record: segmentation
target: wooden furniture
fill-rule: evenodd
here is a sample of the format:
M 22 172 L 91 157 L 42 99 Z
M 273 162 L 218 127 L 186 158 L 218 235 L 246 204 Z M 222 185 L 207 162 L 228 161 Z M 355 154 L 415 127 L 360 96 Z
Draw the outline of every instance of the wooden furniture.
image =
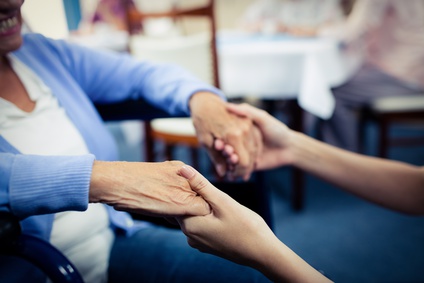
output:
M 264 184 L 262 172 L 255 175 L 253 180 L 248 182 L 227 182 L 219 180 L 212 182 L 215 186 L 228 194 L 242 204 L 255 211 L 262 216 L 269 226 L 273 229 L 273 224 L 271 210 L 271 206 L 268 189 Z M 169 114 L 158 108 L 151 105 L 143 99 L 137 100 L 127 100 L 119 103 L 107 104 L 99 104 L 95 105 L 97 110 L 104 121 L 139 120 L 153 120 L 161 118 L 170 118 Z M 138 214 L 131 215 L 136 219 L 148 221 L 164 226 L 172 228 L 178 228 L 178 226 L 171 224 L 162 218 L 146 216 Z
M 360 131 L 360 143 L 362 146 L 362 152 L 364 152 L 363 146 L 364 140 L 367 137 L 366 132 L 366 124 L 371 121 L 376 123 L 378 131 L 378 138 L 377 142 L 378 146 L 377 153 L 378 157 L 388 158 L 389 148 L 395 146 L 405 146 L 424 145 L 424 135 L 418 136 L 395 136 L 391 135 L 390 131 L 393 125 L 421 125 L 424 129 L 424 93 L 423 95 L 399 96 L 375 99 L 361 111 L 359 131 Z
M 146 13 L 137 9 L 135 5 L 127 3 L 126 8 L 127 12 L 128 28 L 131 38 L 136 40 L 138 35 L 143 33 L 143 24 L 146 19 L 171 18 L 176 24 L 184 18 L 204 18 L 208 23 L 210 32 L 206 35 L 178 35 L 177 37 L 167 38 L 162 40 L 143 38 L 145 40 L 138 44 L 130 39 L 129 49 L 130 53 L 139 58 L 178 64 L 187 69 L 199 77 L 219 87 L 218 63 L 216 45 L 216 26 L 214 12 L 214 1 L 210 0 L 204 5 L 199 7 L 183 8 L 175 6 L 170 11 L 153 13 Z M 198 152 L 199 144 L 190 118 L 180 118 L 176 119 L 157 119 L 145 122 L 145 154 L 147 161 L 156 161 L 155 150 L 155 141 L 159 141 L 163 143 L 165 148 L 165 159 L 169 160 L 174 158 L 172 154 L 175 146 L 180 145 L 184 145 L 189 147 L 191 151 L 192 161 L 192 165 L 198 168 Z M 199 69 L 200 66 L 203 70 Z
M 186 35 L 171 36 L 164 39 L 151 39 L 144 36 L 138 45 L 135 41 L 129 43 L 129 53 L 141 59 L 149 59 L 154 61 L 180 64 L 184 68 L 188 70 L 201 79 L 219 88 L 220 84 L 216 36 L 216 26 L 213 0 L 207 0 L 204 5 L 196 7 L 181 7 L 175 6 L 169 11 L 165 12 L 149 13 L 138 10 L 134 5 L 127 4 L 128 29 L 131 37 L 136 39 L 139 34 L 143 34 L 143 22 L 148 19 L 164 18 L 172 18 L 177 25 L 182 19 L 200 19 L 207 24 L 208 31 Z M 165 159 L 173 159 L 173 149 L 178 145 L 183 145 L 190 148 L 192 166 L 199 168 L 198 160 L 199 144 L 190 118 L 167 118 L 165 119 L 155 119 L 145 122 L 145 136 L 147 161 L 157 161 L 154 150 L 156 141 L 161 141 L 165 146 Z M 267 188 L 263 188 L 262 175 L 258 174 L 251 182 L 226 182 L 219 179 L 212 181 L 218 188 L 226 192 L 240 202 L 260 214 L 272 228 L 271 210 Z

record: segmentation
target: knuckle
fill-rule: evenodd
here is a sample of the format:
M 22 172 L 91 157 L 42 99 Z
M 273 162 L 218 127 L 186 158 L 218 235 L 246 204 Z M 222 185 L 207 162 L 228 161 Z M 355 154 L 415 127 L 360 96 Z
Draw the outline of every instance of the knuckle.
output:
M 180 167 L 184 165 L 184 163 L 180 161 L 176 160 L 173 160 L 169 161 L 164 161 L 168 163 L 167 164 L 173 167 Z

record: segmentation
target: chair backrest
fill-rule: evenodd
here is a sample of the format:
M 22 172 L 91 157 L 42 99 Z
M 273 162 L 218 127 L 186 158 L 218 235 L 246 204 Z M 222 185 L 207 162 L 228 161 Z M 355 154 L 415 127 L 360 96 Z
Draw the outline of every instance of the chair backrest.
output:
M 219 87 L 218 62 L 216 43 L 216 24 L 214 12 L 214 0 L 208 0 L 207 3 L 199 7 L 182 8 L 178 6 L 178 1 L 174 1 L 175 5 L 169 11 L 161 12 L 143 12 L 131 1 L 124 1 L 127 18 L 128 30 L 130 37 L 128 49 L 135 57 L 159 62 L 174 63 L 179 65 L 190 71 L 199 78 L 218 87 Z M 153 19 L 169 19 L 177 25 L 183 18 L 203 18 L 208 21 L 209 31 L 202 33 L 198 33 L 187 35 L 181 32 L 177 35 L 173 35 L 168 37 L 155 37 L 147 35 L 145 31 L 146 27 L 146 21 Z

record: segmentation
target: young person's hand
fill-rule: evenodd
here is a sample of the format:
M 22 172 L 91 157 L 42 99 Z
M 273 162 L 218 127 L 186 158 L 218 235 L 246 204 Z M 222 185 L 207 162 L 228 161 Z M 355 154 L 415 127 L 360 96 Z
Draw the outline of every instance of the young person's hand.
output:
M 284 124 L 263 110 L 254 107 L 248 104 L 241 104 L 239 105 L 228 103 L 227 108 L 230 112 L 238 115 L 242 117 L 246 117 L 252 120 L 260 132 L 262 140 L 260 144 L 258 157 L 256 161 L 256 170 L 263 170 L 275 168 L 281 166 L 290 164 L 292 160 L 290 153 L 288 149 L 290 144 L 291 136 L 292 131 Z M 220 140 L 215 142 L 215 147 L 223 150 L 225 156 L 230 160 L 237 159 L 234 149 L 229 145 Z
M 188 240 L 189 245 L 203 252 L 210 253 L 253 268 L 257 269 L 274 282 L 331 282 L 298 256 L 278 239 L 263 219 L 256 213 L 237 202 L 228 195 L 216 188 L 205 178 L 191 167 L 184 166 L 179 170 L 179 174 L 187 179 L 192 189 L 207 201 L 211 208 L 210 214 L 199 216 L 178 217 L 176 218 Z
M 228 259 L 241 264 L 253 266 L 256 260 L 262 256 L 265 250 L 264 246 L 273 244 L 278 240 L 266 223 L 258 214 L 237 202 L 228 195 L 215 187 L 204 177 L 190 166 L 184 166 L 180 169 L 179 174 L 187 179 L 192 189 L 209 203 L 211 210 L 210 214 L 198 217 L 181 217 L 177 218 L 182 230 L 188 238 L 188 243 L 193 247 L 203 252 L 214 254 Z

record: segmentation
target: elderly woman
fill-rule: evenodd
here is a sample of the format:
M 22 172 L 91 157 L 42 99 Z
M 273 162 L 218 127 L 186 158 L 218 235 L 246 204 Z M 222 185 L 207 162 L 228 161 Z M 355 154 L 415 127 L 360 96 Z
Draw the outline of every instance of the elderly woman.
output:
M 146 163 L 111 162 L 117 159 L 117 150 L 113 140 L 93 106 L 93 102 L 111 103 L 129 98 L 141 97 L 173 114 L 190 113 L 197 124 L 199 138 L 209 149 L 213 158 L 219 162 L 220 153 L 212 148 L 214 138 L 223 138 L 233 143 L 244 157 L 237 161 L 235 174 L 246 175 L 253 169 L 256 150 L 251 138 L 253 122 L 228 113 L 220 91 L 199 81 L 179 68 L 136 61 L 127 55 L 94 51 L 60 41 L 55 41 L 36 34 L 21 35 L 21 6 L 24 0 L 1 0 L 0 8 L 0 211 L 6 211 L 20 218 L 23 232 L 49 241 L 65 254 L 75 265 L 87 282 L 263 282 L 267 279 L 256 271 L 191 249 L 180 231 L 160 228 L 147 223 L 133 221 L 128 214 L 114 209 L 163 216 L 203 215 L 209 213 L 210 206 L 190 188 L 186 180 L 176 173 L 182 162 Z M 0 256 L 0 279 L 5 282 L 45 282 L 45 277 L 20 260 Z

